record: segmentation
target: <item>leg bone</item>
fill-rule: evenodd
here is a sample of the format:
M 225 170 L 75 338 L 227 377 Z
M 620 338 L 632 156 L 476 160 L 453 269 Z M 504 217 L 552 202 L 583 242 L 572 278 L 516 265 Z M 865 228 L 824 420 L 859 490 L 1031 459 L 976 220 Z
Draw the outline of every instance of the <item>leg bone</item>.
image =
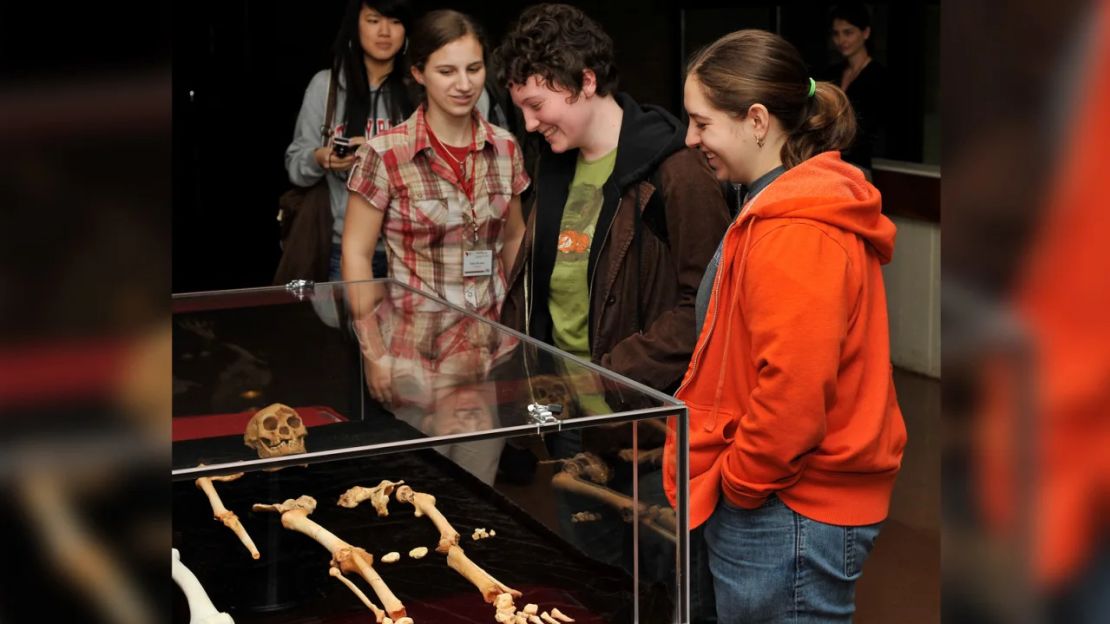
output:
M 468 580 L 478 588 L 487 603 L 493 604 L 499 594 L 507 593 L 516 598 L 520 598 L 522 593 L 503 584 L 481 568 L 466 556 L 462 549 L 457 546 L 451 546 L 448 551 L 447 560 L 449 566 Z
M 459 543 L 460 535 L 450 524 L 447 520 L 438 510 L 435 505 L 435 497 L 425 493 L 413 491 L 409 486 L 402 486 L 397 489 L 396 497 L 399 502 L 413 504 L 416 516 L 426 515 L 435 525 L 440 532 L 440 539 L 436 549 L 438 552 L 446 554 L 451 546 L 455 546 Z
M 260 559 L 260 554 L 251 538 L 235 514 L 229 510 L 225 508 L 212 481 L 230 481 L 241 477 L 242 473 L 237 474 L 220 477 L 204 477 L 196 479 L 196 485 L 207 495 L 215 518 L 220 520 L 226 526 L 232 530 L 250 553 L 253 559 Z

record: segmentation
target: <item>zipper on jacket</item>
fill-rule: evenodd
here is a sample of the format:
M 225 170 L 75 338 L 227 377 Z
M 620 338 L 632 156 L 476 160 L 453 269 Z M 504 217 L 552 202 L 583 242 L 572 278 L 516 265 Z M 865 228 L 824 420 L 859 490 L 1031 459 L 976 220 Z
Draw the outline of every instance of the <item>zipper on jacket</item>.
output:
M 608 225 L 604 236 L 601 242 L 601 246 L 598 250 L 598 258 L 600 263 L 601 255 L 607 242 L 613 226 L 617 219 L 623 200 L 623 193 L 618 199 L 618 203 L 614 212 L 613 216 Z M 592 294 L 598 271 L 596 265 L 593 273 L 587 283 L 587 300 L 589 304 L 588 311 L 588 316 L 592 308 Z M 593 341 L 595 338 L 596 332 L 591 331 L 590 348 L 590 353 L 592 358 L 594 348 Z
M 716 274 L 711 292 L 711 300 L 713 301 L 712 320 L 705 339 L 701 341 L 701 345 L 695 352 L 691 361 L 689 373 L 684 381 L 674 393 L 676 397 L 689 383 L 693 379 L 694 375 L 697 371 L 697 367 L 700 357 L 707 347 L 717 321 L 717 308 L 719 304 L 718 292 L 722 274 L 720 261 L 719 261 L 717 274 Z M 722 245 L 724 240 L 734 228 L 739 225 L 739 221 L 734 221 L 727 230 L 722 240 Z M 720 260 L 723 261 L 723 257 L 724 250 L 722 246 L 722 254 Z

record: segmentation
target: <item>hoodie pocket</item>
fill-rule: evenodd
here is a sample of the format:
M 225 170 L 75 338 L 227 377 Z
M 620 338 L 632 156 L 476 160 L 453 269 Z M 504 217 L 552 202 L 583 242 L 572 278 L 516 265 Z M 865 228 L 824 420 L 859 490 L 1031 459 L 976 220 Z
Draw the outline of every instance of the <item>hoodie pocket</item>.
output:
M 691 476 L 695 476 L 709 470 L 719 455 L 732 445 L 738 424 L 738 415 L 730 409 L 708 407 L 686 402 L 690 420 L 690 466 Z

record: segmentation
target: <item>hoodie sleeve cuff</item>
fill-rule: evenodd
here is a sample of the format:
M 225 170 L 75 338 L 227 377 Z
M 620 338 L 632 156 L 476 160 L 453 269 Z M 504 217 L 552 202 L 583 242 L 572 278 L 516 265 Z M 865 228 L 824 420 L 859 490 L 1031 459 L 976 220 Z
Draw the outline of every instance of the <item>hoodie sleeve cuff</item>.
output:
M 753 510 L 762 506 L 770 496 L 753 496 L 736 492 L 730 488 L 724 487 L 723 493 L 727 502 L 733 505 L 744 509 Z

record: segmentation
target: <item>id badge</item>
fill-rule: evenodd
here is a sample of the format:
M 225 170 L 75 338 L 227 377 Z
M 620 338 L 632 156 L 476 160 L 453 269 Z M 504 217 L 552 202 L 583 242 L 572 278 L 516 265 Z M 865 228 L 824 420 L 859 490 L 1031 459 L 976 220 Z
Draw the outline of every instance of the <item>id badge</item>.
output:
M 492 250 L 478 250 L 474 251 L 465 251 L 463 261 L 463 276 L 467 277 L 488 276 L 492 274 L 493 266 L 493 254 Z

